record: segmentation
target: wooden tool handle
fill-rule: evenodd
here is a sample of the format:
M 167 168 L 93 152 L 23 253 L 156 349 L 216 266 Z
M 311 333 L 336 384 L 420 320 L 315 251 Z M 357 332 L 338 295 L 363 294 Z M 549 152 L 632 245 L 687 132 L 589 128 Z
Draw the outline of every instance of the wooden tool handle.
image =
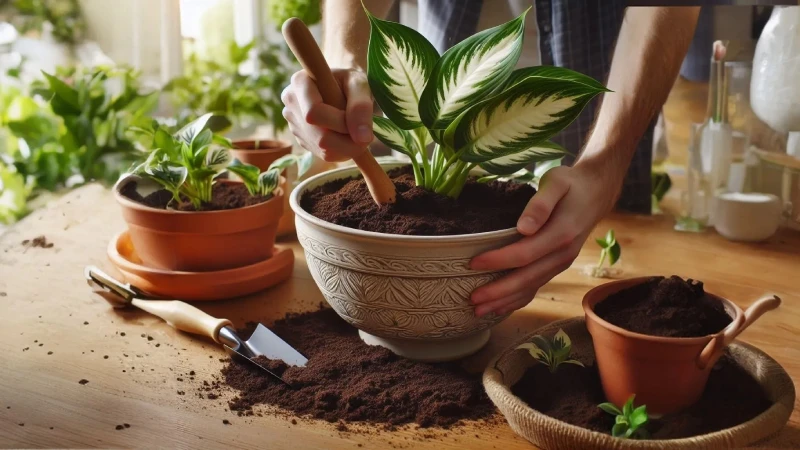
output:
M 132 304 L 139 308 L 163 319 L 170 325 L 179 330 L 190 333 L 209 337 L 216 342 L 221 343 L 219 339 L 219 332 L 222 327 L 232 325 L 229 320 L 216 318 L 187 303 L 175 300 L 166 300 L 168 301 L 133 299 Z
M 282 33 L 288 45 L 297 59 L 309 75 L 315 82 L 325 104 L 344 110 L 346 107 L 346 99 L 338 83 L 334 77 L 321 51 L 307 27 L 300 19 L 290 18 L 283 24 Z M 394 203 L 396 198 L 396 189 L 392 182 L 369 151 L 367 148 L 353 159 L 364 177 L 374 201 L 379 204 Z

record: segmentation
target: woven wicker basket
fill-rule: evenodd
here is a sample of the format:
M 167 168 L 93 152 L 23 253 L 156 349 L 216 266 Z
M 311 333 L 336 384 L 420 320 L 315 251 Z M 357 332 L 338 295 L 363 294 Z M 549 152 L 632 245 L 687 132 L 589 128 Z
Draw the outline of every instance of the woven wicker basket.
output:
M 748 422 L 728 429 L 689 438 L 666 440 L 629 440 L 614 438 L 606 434 L 590 431 L 555 419 L 540 413 L 512 394 L 510 389 L 535 362 L 528 352 L 515 351 L 516 346 L 527 341 L 535 334 L 551 335 L 561 328 L 570 336 L 572 343 L 572 355 L 584 362 L 594 361 L 591 337 L 586 329 L 584 318 L 580 317 L 552 323 L 527 336 L 504 351 L 490 362 L 483 376 L 483 383 L 490 398 L 503 414 L 514 431 L 537 446 L 548 450 L 563 449 L 575 450 L 608 449 L 723 449 L 744 447 L 777 432 L 786 424 L 792 412 L 795 399 L 795 389 L 790 377 L 778 363 L 760 350 L 743 343 L 736 342 L 729 346 L 730 355 L 749 373 L 760 382 L 773 405 L 766 411 Z

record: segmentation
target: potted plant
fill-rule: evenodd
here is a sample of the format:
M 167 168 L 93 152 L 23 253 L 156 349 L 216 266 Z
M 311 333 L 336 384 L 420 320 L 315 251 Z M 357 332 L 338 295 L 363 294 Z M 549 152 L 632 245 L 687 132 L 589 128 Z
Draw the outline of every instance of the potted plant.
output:
M 345 182 L 359 173 L 356 168 L 343 168 L 318 175 L 300 184 L 291 195 L 298 237 L 304 248 L 311 273 L 329 303 L 345 320 L 359 328 L 363 340 L 388 347 L 397 353 L 419 360 L 443 360 L 457 358 L 478 351 L 488 340 L 490 327 L 506 317 L 492 314 L 477 318 L 469 301 L 472 290 L 501 276 L 506 272 L 472 271 L 468 261 L 480 253 L 512 243 L 520 238 L 514 224 L 535 190 L 524 183 L 536 177 L 524 168 L 532 163 L 560 159 L 566 151 L 547 140 L 572 122 L 592 98 L 607 90 L 601 83 L 576 72 L 555 67 L 533 67 L 514 70 L 520 54 L 524 29 L 524 14 L 510 22 L 482 32 L 459 43 L 440 56 L 429 42 L 413 29 L 369 16 L 371 27 L 367 74 L 373 94 L 386 117 L 374 117 L 374 133 L 384 144 L 410 157 L 410 164 L 381 164 L 399 186 L 396 204 L 380 206 L 354 200 L 369 198 L 362 181 Z M 435 223 L 447 210 L 452 217 L 451 224 L 457 228 L 469 222 L 483 229 L 437 229 Z M 482 184 L 470 176 L 481 169 L 491 177 L 504 178 Z M 476 215 L 465 209 L 479 202 L 486 208 Z M 321 220 L 320 209 L 325 209 L 334 215 Z M 371 225 L 390 227 L 377 231 Z
M 150 128 L 136 130 L 152 138 L 154 148 L 145 161 L 135 167 L 130 175 L 122 177 L 115 187 L 114 192 L 128 226 L 131 240 L 145 265 L 175 271 L 210 271 L 242 267 L 263 261 L 272 255 L 277 226 L 283 210 L 283 192 L 280 187 L 281 171 L 292 164 L 299 163 L 299 173 L 304 173 L 311 159 L 290 155 L 275 161 L 267 171 L 231 159 L 228 140 L 212 133 L 207 127 L 212 114 L 208 113 L 190 123 L 173 135 L 163 126 L 154 121 Z M 235 173 L 241 181 L 224 180 L 220 176 L 226 170 Z
M 713 367 L 728 345 L 743 331 L 764 313 L 779 306 L 781 300 L 775 296 L 769 296 L 756 301 L 744 312 L 730 300 L 705 292 L 702 283 L 674 276 L 668 277 L 642 277 L 606 283 L 591 290 L 585 295 L 582 305 L 585 313 L 587 328 L 591 336 L 603 390 L 608 401 L 620 408 L 634 395 L 640 404 L 646 404 L 649 412 L 658 415 L 673 413 L 693 404 L 701 397 Z

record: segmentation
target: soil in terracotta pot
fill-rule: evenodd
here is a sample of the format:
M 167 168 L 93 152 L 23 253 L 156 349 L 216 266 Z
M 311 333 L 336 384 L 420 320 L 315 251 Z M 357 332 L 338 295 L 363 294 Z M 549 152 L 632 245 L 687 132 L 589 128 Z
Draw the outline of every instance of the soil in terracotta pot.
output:
M 595 306 L 594 311 L 601 318 L 612 324 L 634 332 L 650 335 L 668 337 L 699 337 L 719 332 L 731 323 L 732 319 L 725 311 L 722 303 L 705 294 L 702 281 L 684 280 L 677 276 L 666 277 L 654 277 L 646 282 L 613 294 Z
M 537 192 L 528 184 L 496 182 L 478 183 L 475 178 L 469 178 L 458 200 L 416 187 L 411 166 L 404 166 L 387 172 L 398 190 L 396 204 L 379 206 L 374 202 L 363 179 L 359 178 L 347 178 L 332 181 L 304 193 L 300 201 L 301 207 L 319 219 L 346 227 L 362 230 L 392 234 L 415 235 L 458 235 L 492 231 L 516 227 L 516 223 L 529 200 Z
M 698 402 L 686 410 L 657 419 L 651 419 L 646 428 L 650 433 L 652 439 L 671 439 L 695 436 L 732 427 L 750 420 L 772 406 L 759 384 L 726 353 L 712 370 L 706 389 Z M 600 410 L 597 405 L 605 401 L 598 372 L 595 366 L 582 367 L 571 365 L 561 365 L 554 376 L 543 364 L 534 364 L 512 388 L 512 392 L 532 407 L 542 413 L 562 421 L 591 430 L 609 434 L 614 422 L 614 417 Z
M 252 197 L 243 184 L 216 183 L 212 189 L 212 199 L 210 203 L 201 206 L 200 211 L 211 211 L 232 209 L 255 205 L 267 201 L 270 197 Z M 143 197 L 137 190 L 137 182 L 131 182 L 122 187 L 120 193 L 127 198 L 150 207 L 161 209 L 167 209 L 168 204 L 171 209 L 182 211 L 199 211 L 188 200 L 176 205 L 170 192 L 164 189 L 155 191 Z
M 365 345 L 359 338 L 357 330 L 339 318 L 333 310 L 325 309 L 319 311 L 290 316 L 278 321 L 270 328 L 309 359 L 305 367 L 287 366 L 282 362 L 259 357 L 259 362 L 291 384 L 291 389 L 250 364 L 230 361 L 222 371 L 224 383 L 238 392 L 228 406 L 243 415 L 252 414 L 252 408 L 258 404 L 274 405 L 297 416 L 307 416 L 332 422 L 362 422 L 384 424 L 389 427 L 409 423 L 416 423 L 423 427 L 449 427 L 464 419 L 483 419 L 493 415 L 496 410 L 483 389 L 480 373 L 470 373 L 455 363 L 427 364 L 404 359 L 381 347 Z M 240 336 L 249 335 L 245 330 Z

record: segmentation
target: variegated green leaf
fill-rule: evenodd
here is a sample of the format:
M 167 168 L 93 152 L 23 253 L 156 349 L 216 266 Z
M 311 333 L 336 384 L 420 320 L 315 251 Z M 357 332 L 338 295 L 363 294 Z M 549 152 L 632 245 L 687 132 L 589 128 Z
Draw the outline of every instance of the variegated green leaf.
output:
M 439 58 L 438 52 L 421 34 L 414 30 L 398 23 L 380 20 L 367 13 L 369 18 L 371 29 L 368 52 L 367 76 L 374 98 L 387 117 L 402 129 L 410 130 L 422 126 L 418 107 L 422 93 L 430 74 Z
M 281 157 L 274 161 L 269 165 L 268 170 L 275 168 L 279 170 L 279 173 L 288 167 L 297 162 L 297 156 L 293 154 L 288 154 Z
M 281 170 L 274 168 L 264 172 L 259 175 L 258 180 L 259 191 L 260 195 L 265 197 L 271 194 L 279 184 Z
M 230 162 L 232 158 L 230 153 L 228 149 L 220 147 L 217 147 L 210 149 L 206 155 L 206 165 L 213 170 L 220 171 L 227 167 Z
M 510 87 L 527 78 L 533 77 L 549 79 L 557 79 L 573 81 L 601 91 L 609 92 L 609 90 L 598 81 L 588 76 L 572 70 L 564 68 L 552 66 L 535 66 L 514 70 L 509 77 L 506 83 L 506 88 Z
M 176 133 L 176 138 L 179 139 L 187 144 L 191 144 L 194 140 L 205 128 L 209 120 L 214 115 L 211 113 L 207 113 L 186 125 Z
M 536 359 L 542 361 L 540 360 L 546 359 L 546 352 L 533 343 L 525 343 L 518 346 L 517 349 L 523 349 L 528 350 L 532 357 Z
M 548 139 L 567 126 L 576 118 L 591 99 L 599 93 L 599 89 L 569 80 L 559 80 L 530 77 L 519 82 L 507 90 L 470 108 L 447 128 L 445 140 L 452 143 L 455 149 L 462 152 L 461 160 L 480 163 L 503 156 L 520 152 L 532 147 Z
M 205 129 L 196 136 L 192 142 L 192 148 L 195 153 L 212 143 L 213 135 L 212 130 Z
M 413 136 L 409 131 L 401 129 L 391 121 L 385 118 L 378 116 L 373 116 L 373 131 L 376 137 L 382 142 L 389 147 L 408 156 L 413 158 L 415 153 L 415 145 Z
M 576 365 L 581 367 L 585 367 L 584 364 L 577 360 L 573 359 L 568 359 L 562 362 L 563 363 Z
M 144 169 L 146 174 L 153 180 L 165 187 L 168 191 L 175 192 L 184 183 L 188 176 L 188 170 L 184 167 L 161 162 L 149 166 Z
M 469 107 L 482 100 L 503 86 L 518 61 L 522 47 L 525 12 L 516 19 L 476 34 L 455 45 L 445 52 L 436 64 L 420 99 L 419 112 L 423 123 L 431 130 L 439 130 L 444 129 Z M 434 132 L 433 138 L 438 142 L 442 142 Z
M 302 178 L 308 171 L 311 167 L 313 163 L 314 159 L 313 153 L 309 152 L 305 152 L 298 160 L 297 179 Z
M 529 165 L 536 162 L 555 160 L 560 160 L 564 155 L 569 153 L 567 150 L 557 144 L 548 141 L 536 145 L 520 152 L 499 157 L 483 163 L 479 166 L 491 174 L 500 175 L 505 175 L 512 174 Z
M 243 164 L 239 159 L 235 159 L 227 166 L 227 170 L 237 175 L 245 184 L 249 188 L 253 188 L 257 185 L 260 172 L 257 167 L 249 164 Z
M 557 333 L 554 336 L 553 340 L 553 344 L 554 348 L 558 349 L 571 348 L 571 341 L 569 337 L 563 330 L 564 329 L 559 329 Z

